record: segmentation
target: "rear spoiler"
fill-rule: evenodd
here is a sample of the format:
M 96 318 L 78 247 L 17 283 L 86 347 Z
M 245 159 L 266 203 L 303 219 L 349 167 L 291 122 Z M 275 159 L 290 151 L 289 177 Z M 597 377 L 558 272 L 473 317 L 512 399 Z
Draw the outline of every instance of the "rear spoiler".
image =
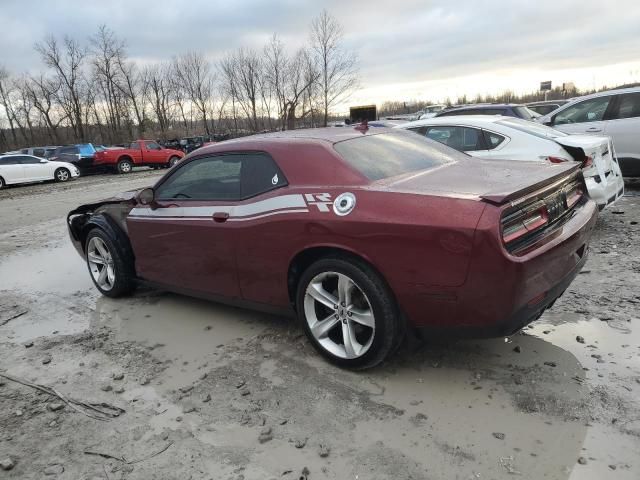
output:
M 542 178 L 539 181 L 531 183 L 532 178 L 524 178 L 520 188 L 515 188 L 503 191 L 493 191 L 480 195 L 480 198 L 491 203 L 498 205 L 516 201 L 519 203 L 524 198 L 539 194 L 543 191 L 555 188 L 566 182 L 576 176 L 582 176 L 579 164 L 572 164 L 568 162 L 567 168 L 563 169 L 553 176 Z

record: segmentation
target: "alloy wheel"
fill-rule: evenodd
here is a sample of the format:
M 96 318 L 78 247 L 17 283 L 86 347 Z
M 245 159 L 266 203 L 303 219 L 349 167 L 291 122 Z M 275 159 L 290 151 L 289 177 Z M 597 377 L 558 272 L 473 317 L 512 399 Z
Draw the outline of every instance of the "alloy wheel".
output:
M 67 170 L 61 169 L 57 171 L 57 179 L 62 182 L 67 181 L 69 178 L 69 173 Z
M 351 278 L 344 274 L 335 272 L 324 272 L 315 276 L 307 286 L 304 299 L 304 311 L 306 320 L 313 337 L 325 350 L 342 359 L 353 359 L 358 358 L 365 354 L 371 346 L 375 335 L 375 319 L 371 304 L 363 291 Z
M 96 284 L 103 290 L 108 291 L 113 288 L 115 281 L 115 270 L 113 258 L 105 242 L 100 237 L 93 237 L 88 241 L 87 252 L 87 260 L 91 274 Z

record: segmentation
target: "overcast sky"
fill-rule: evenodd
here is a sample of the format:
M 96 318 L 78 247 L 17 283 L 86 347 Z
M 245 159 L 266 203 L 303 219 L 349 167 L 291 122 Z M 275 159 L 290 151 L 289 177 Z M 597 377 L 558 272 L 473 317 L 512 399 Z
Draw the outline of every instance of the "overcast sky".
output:
M 157 0 L 0 0 L 0 63 L 15 73 L 42 70 L 43 66 L 32 46 L 47 34 L 87 39 L 102 22 L 127 41 L 129 57 L 146 62 L 164 60 L 187 50 L 203 51 L 215 62 L 228 51 L 240 46 L 260 48 L 275 31 L 292 50 L 307 42 L 310 22 L 324 7 L 341 22 L 345 30 L 344 47 L 355 50 L 359 59 L 362 85 L 348 103 L 373 103 L 388 99 L 420 99 L 441 100 L 463 94 L 494 93 L 509 88 L 519 92 L 536 90 L 541 80 L 552 80 L 555 85 L 570 81 L 583 88 L 640 80 L 640 8 L 637 0 L 509 0 L 422 0 L 385 1 L 371 0 L 308 1 L 296 0 L 231 0 L 224 2 L 209 0 L 168 1 Z

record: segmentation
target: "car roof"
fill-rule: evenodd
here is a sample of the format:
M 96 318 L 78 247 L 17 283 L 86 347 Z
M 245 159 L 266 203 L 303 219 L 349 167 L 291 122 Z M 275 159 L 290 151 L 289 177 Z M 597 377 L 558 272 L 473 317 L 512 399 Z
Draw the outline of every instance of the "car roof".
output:
M 615 95 L 619 95 L 631 93 L 640 93 L 640 87 L 632 87 L 630 88 L 613 89 L 586 95 L 572 98 L 569 103 L 575 103 L 573 102 L 591 98 L 595 98 L 603 96 Z
M 312 128 L 292 130 L 247 136 L 225 141 L 224 144 L 235 143 L 243 143 L 247 141 L 262 141 L 295 139 L 296 140 L 311 140 L 322 141 L 330 143 L 336 143 L 354 138 L 384 133 L 394 132 L 394 129 L 383 127 L 367 128 L 357 125 L 353 127 L 348 126 L 341 128 L 332 127 L 320 128 Z
M 514 117 L 499 115 L 458 115 L 454 116 L 450 116 L 434 117 L 429 119 L 419 120 L 401 124 L 395 128 L 405 129 L 411 127 L 415 127 L 431 125 L 438 125 L 457 124 L 468 123 L 490 125 L 498 122 L 502 120 L 510 120 Z

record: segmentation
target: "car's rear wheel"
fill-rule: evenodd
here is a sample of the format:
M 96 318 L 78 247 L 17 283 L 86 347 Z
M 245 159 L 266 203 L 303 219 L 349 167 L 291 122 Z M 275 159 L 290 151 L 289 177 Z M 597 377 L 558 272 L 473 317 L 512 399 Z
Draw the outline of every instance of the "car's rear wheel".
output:
M 171 156 L 168 162 L 169 169 L 170 168 L 174 166 L 178 163 L 179 159 L 179 157 L 175 156 Z
M 0 189 L 1 189 L 5 187 L 5 183 L 3 178 L 1 176 L 0 179 Z
M 316 349 L 325 357 L 339 366 L 355 369 L 363 369 L 372 367 L 383 361 L 393 350 L 402 329 L 395 300 L 387 285 L 378 273 L 366 263 L 356 259 L 336 256 L 322 259 L 312 264 L 303 274 L 298 285 L 296 302 L 298 314 L 306 334 Z
M 127 159 L 123 159 L 119 161 L 117 165 L 117 169 L 120 174 L 124 174 L 131 173 L 133 167 L 131 161 Z
M 126 258 L 107 234 L 99 228 L 95 228 L 87 235 L 85 253 L 87 265 L 93 281 L 97 289 L 104 295 L 110 297 L 117 297 L 129 294 L 134 290 L 136 285 L 132 266 L 128 264 Z
M 64 182 L 68 181 L 71 177 L 71 175 L 68 169 L 64 168 L 59 168 L 55 171 L 54 175 L 55 181 L 60 182 Z

